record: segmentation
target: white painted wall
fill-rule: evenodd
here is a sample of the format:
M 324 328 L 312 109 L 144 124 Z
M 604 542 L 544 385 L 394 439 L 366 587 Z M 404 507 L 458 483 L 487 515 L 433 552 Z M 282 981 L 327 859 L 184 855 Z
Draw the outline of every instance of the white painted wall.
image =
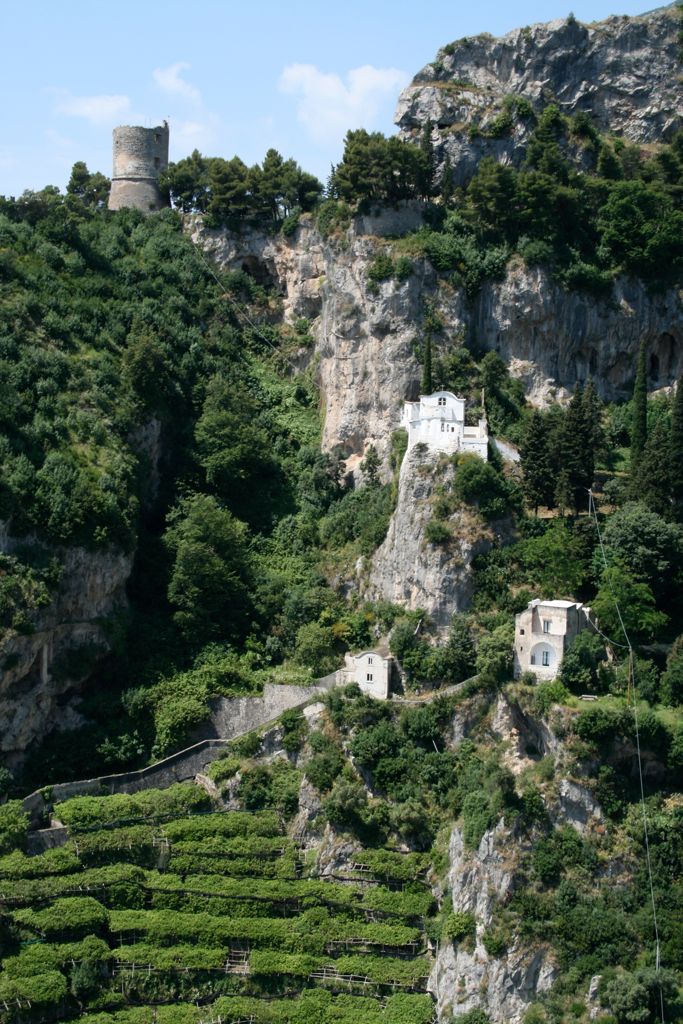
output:
M 349 653 L 345 654 L 345 675 L 347 683 L 356 682 L 359 686 L 361 691 L 377 699 L 387 699 L 389 692 L 390 675 L 392 659 L 384 656 L 375 651 L 367 651 L 354 655 Z
M 452 454 L 459 451 L 472 452 L 486 461 L 488 456 L 488 432 L 486 420 L 481 418 L 477 427 L 465 426 L 465 401 L 448 391 L 438 391 L 431 395 L 420 397 L 419 402 L 405 402 L 401 424 L 408 431 L 408 449 L 417 444 L 424 444 L 431 450 Z

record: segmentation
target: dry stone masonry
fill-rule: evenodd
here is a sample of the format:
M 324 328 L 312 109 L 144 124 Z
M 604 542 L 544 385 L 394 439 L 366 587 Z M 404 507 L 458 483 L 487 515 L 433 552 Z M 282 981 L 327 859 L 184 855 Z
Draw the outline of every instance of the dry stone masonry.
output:
M 120 126 L 113 130 L 113 176 L 108 206 L 112 211 L 127 207 L 137 208 L 146 214 L 162 209 L 165 204 L 159 189 L 159 176 L 168 167 L 169 135 L 168 123 L 164 121 L 162 125 L 150 128 L 135 126 Z

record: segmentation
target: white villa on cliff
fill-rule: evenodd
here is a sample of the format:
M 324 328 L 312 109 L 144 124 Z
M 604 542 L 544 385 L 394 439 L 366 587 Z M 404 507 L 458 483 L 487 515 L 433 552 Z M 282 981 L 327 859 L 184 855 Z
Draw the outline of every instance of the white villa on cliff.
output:
M 566 650 L 583 629 L 593 628 L 590 618 L 590 608 L 580 603 L 563 600 L 544 601 L 534 598 L 524 611 L 516 615 L 515 625 L 514 674 L 517 679 L 526 671 L 531 671 L 542 681 L 554 679 L 558 673 Z
M 488 432 L 487 421 L 485 417 L 480 418 L 477 427 L 465 426 L 465 400 L 448 391 L 438 391 L 432 394 L 420 396 L 419 401 L 405 401 L 401 424 L 408 431 L 408 450 L 417 444 L 424 444 L 431 450 L 450 454 L 460 451 L 472 453 L 487 461 L 488 455 Z

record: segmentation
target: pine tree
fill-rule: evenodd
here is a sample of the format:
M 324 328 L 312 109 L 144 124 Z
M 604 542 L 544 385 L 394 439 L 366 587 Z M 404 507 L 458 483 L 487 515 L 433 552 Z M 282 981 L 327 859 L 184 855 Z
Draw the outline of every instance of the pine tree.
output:
M 646 344 L 644 340 L 640 346 L 637 365 L 637 369 L 632 402 L 631 449 L 631 467 L 634 477 L 638 462 L 644 450 L 647 437 L 647 381 Z
M 632 478 L 632 495 L 653 511 L 666 518 L 670 518 L 672 509 L 671 496 L 671 431 L 665 417 L 661 417 L 649 435 L 645 447 Z
M 432 356 L 431 339 L 428 334 L 425 341 L 424 358 L 422 372 L 422 394 L 428 395 L 432 393 Z
M 683 522 L 683 375 L 677 382 L 673 405 L 671 431 L 670 452 L 671 491 L 674 516 L 678 522 Z
M 529 506 L 533 508 L 536 516 L 539 505 L 553 506 L 554 500 L 554 468 L 549 444 L 550 434 L 545 417 L 539 411 L 534 411 L 527 425 L 520 450 L 520 460 L 524 476 L 523 483 L 524 495 Z

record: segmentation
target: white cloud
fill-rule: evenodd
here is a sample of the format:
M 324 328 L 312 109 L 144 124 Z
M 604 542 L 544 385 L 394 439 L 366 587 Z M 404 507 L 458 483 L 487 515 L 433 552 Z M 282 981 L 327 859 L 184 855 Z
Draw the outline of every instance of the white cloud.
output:
M 285 67 L 279 81 L 279 91 L 297 98 L 298 106 L 297 117 L 314 139 L 319 143 L 338 142 L 347 130 L 359 128 L 373 129 L 387 101 L 395 101 L 398 93 L 408 82 L 411 76 L 396 68 L 378 68 L 368 65 L 349 70 L 344 81 L 337 73 L 324 73 L 312 64 L 293 64 Z
M 55 105 L 55 111 L 60 114 L 75 117 L 83 118 L 96 125 L 101 125 L 113 122 L 119 119 L 130 110 L 130 100 L 128 96 L 118 95 L 74 96 L 64 90 L 60 90 Z
M 197 104 L 201 103 L 201 94 L 199 89 L 181 77 L 183 71 L 189 70 L 192 66 L 188 63 L 180 61 L 165 68 L 158 68 L 153 71 L 153 76 L 156 84 L 165 93 L 172 96 L 178 96 Z
M 180 159 L 186 156 L 195 148 L 206 153 L 207 148 L 215 145 L 218 137 L 221 123 L 219 117 L 209 112 L 204 112 L 199 120 L 184 120 L 171 117 L 170 122 L 170 137 L 171 159 Z

